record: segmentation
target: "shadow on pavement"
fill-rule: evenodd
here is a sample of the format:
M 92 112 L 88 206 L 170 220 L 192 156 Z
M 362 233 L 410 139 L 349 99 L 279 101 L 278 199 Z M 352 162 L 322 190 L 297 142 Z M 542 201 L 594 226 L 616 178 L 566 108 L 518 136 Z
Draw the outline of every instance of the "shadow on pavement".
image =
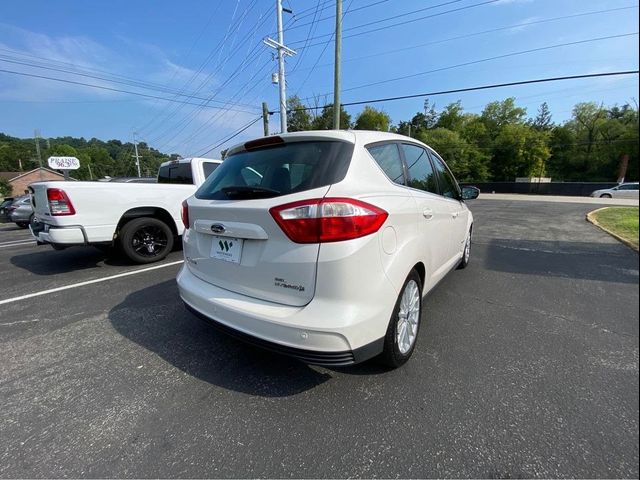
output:
M 11 257 L 10 262 L 15 266 L 23 269 L 37 275 L 53 275 L 67 273 L 75 271 L 96 268 L 102 263 L 112 266 L 117 266 L 132 265 L 126 259 L 120 258 L 114 254 L 108 254 L 93 247 L 71 247 L 64 250 L 57 251 L 48 246 L 38 246 L 36 253 L 21 254 Z
M 611 243 L 548 241 L 533 241 L 502 239 L 494 239 L 487 246 L 485 267 L 490 270 L 512 273 L 538 275 L 619 283 L 638 283 L 638 254 L 621 244 Z
M 266 397 L 284 397 L 298 394 L 314 388 L 330 379 L 330 374 L 320 372 L 296 360 L 247 345 L 219 332 L 195 317 L 185 309 L 180 299 L 175 281 L 171 280 L 132 293 L 122 302 L 109 312 L 109 319 L 115 330 L 125 337 L 155 354 L 187 374 L 206 382 L 231 390 L 251 395 Z
M 46 245 L 39 245 L 36 253 L 21 254 L 11 257 L 10 262 L 17 267 L 24 269 L 36 275 L 52 275 L 68 273 L 87 269 L 98 268 L 103 264 L 109 266 L 137 266 L 115 248 L 102 250 L 91 246 L 83 246 L 71 247 L 57 251 Z M 173 248 L 172 252 L 181 250 L 181 243 Z

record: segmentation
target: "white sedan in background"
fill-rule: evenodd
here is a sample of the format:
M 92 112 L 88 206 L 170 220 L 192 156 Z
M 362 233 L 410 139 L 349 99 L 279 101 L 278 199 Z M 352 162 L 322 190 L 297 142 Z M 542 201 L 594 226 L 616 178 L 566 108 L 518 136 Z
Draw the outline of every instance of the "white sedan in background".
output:
M 603 189 L 597 190 L 591 193 L 590 197 L 609 198 L 639 199 L 639 185 L 638 181 L 633 183 L 624 183 L 612 188 L 608 189 Z
M 231 334 L 268 349 L 291 355 L 310 363 L 336 366 L 360 362 L 379 355 L 388 366 L 397 367 L 406 362 L 414 350 L 422 315 L 422 299 L 448 272 L 469 262 L 473 217 L 464 201 L 478 196 L 479 190 L 473 187 L 460 188 L 439 154 L 415 139 L 389 133 L 356 131 L 295 132 L 258 139 L 230 148 L 227 159 L 183 205 L 185 263 L 177 278 L 180 293 L 188 309 Z

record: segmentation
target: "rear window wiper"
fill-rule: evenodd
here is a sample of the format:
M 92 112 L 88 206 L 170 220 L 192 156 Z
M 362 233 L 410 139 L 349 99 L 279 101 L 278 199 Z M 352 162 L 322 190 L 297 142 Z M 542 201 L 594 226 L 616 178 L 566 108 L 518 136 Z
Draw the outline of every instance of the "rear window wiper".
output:
M 232 186 L 223 188 L 220 190 L 230 199 L 249 199 L 270 198 L 282 195 L 279 191 L 267 188 L 255 186 Z

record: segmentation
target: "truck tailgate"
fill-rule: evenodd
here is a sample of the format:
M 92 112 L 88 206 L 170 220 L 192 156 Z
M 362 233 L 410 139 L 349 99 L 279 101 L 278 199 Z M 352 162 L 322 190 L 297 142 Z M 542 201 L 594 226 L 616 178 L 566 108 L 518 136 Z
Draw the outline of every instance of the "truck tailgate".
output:
M 48 203 L 47 194 L 48 182 L 39 182 L 31 184 L 28 188 L 31 194 L 32 206 L 37 217 L 41 219 L 44 217 L 50 216 L 49 204 Z

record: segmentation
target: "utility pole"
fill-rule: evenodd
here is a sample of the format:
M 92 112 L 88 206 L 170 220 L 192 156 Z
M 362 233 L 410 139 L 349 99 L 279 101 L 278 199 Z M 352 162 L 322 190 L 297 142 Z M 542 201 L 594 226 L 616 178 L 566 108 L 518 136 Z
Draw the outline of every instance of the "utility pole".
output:
M 91 168 L 90 164 L 87 164 L 89 175 L 90 173 L 90 180 L 93 180 L 93 177 Z
M 336 0 L 336 15 L 335 38 L 335 48 L 334 71 L 334 102 L 333 109 L 334 117 L 333 128 L 337 130 L 340 129 L 340 115 L 341 111 L 340 98 L 340 76 L 341 74 L 340 69 L 341 57 L 342 23 L 342 0 Z
M 44 179 L 42 169 L 43 168 L 41 154 L 39 141 L 40 137 L 40 131 L 37 129 L 35 129 L 34 132 L 35 141 L 37 157 L 39 163 L 40 171 L 39 169 L 40 180 L 43 181 Z
M 292 56 L 297 53 L 284 45 L 284 39 L 282 19 L 282 14 L 283 10 L 290 14 L 292 11 L 287 9 L 283 9 L 282 4 L 282 0 L 276 0 L 277 25 L 278 35 L 278 40 L 276 41 L 268 37 L 263 41 L 267 46 L 277 49 L 278 63 L 278 75 L 279 93 L 280 113 L 281 133 L 287 133 L 287 117 L 286 94 L 285 67 L 284 58 L 285 54 Z
M 133 138 L 135 153 L 134 157 L 136 158 L 136 162 L 137 172 L 138 177 L 141 177 L 141 173 L 139 157 L 137 143 L 136 136 L 136 132 L 133 132 Z
M 269 134 L 269 114 L 268 107 L 266 102 L 262 102 L 262 110 L 263 124 L 264 136 L 268 136 Z

